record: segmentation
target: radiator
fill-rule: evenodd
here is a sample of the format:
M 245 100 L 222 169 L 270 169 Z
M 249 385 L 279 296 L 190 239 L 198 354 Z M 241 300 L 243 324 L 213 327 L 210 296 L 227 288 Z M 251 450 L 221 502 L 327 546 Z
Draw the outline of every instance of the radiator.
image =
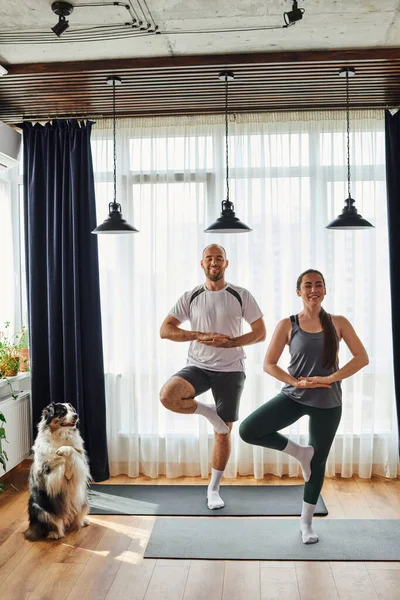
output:
M 8 456 L 7 467 L 6 473 L 16 466 L 29 456 L 32 443 L 31 401 L 29 392 L 23 392 L 15 401 L 12 397 L 0 400 L 0 409 L 3 413 L 6 419 L 4 426 L 6 431 L 6 436 L 9 443 L 3 441 L 3 448 L 6 452 Z M 0 464 L 0 476 L 5 475 Z

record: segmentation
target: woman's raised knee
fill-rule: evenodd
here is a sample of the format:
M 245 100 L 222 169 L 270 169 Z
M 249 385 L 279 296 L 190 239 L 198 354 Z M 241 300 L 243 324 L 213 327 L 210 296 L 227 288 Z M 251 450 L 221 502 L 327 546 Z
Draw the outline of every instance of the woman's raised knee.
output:
M 242 440 L 247 443 L 252 444 L 254 441 L 254 435 L 252 431 L 252 429 L 245 420 L 240 424 L 239 429 L 239 434 Z

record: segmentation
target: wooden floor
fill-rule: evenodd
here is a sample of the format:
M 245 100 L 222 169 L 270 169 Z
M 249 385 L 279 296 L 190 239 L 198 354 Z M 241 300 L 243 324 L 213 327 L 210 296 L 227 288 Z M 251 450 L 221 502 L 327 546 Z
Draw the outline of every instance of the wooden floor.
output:
M 321 600 L 325 599 L 356 600 L 400 600 L 400 562 L 310 562 L 161 560 L 143 559 L 143 555 L 155 518 L 127 516 L 92 516 L 90 526 L 59 541 L 30 543 L 23 538 L 22 531 L 26 528 L 27 484 L 27 465 L 22 465 L 5 480 L 6 490 L 0 496 L 0 600 L 63 600 L 282 600 Z M 386 480 L 382 478 L 363 480 L 357 478 L 343 479 L 326 479 L 323 490 L 323 496 L 329 511 L 329 518 L 400 519 L 400 480 Z M 200 478 L 165 479 L 153 480 L 143 477 L 134 480 L 121 476 L 110 479 L 109 483 L 190 484 L 205 484 Z M 260 482 L 246 477 L 235 480 L 226 480 L 224 484 L 274 485 L 301 484 L 302 480 L 271 477 Z

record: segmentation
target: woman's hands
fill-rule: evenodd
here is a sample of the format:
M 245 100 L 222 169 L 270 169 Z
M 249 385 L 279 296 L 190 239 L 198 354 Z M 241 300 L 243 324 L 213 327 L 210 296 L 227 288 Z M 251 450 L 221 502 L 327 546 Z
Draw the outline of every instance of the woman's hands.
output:
M 329 376 L 315 376 L 311 377 L 301 377 L 297 380 L 297 384 L 293 383 L 294 387 L 310 389 L 311 388 L 331 388 L 331 384 L 332 382 Z

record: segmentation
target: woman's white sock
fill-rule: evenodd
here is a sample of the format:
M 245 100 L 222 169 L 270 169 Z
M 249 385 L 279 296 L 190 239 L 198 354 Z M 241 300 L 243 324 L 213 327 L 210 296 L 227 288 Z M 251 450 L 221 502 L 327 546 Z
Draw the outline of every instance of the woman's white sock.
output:
M 208 509 L 212 510 L 224 507 L 224 503 L 219 494 L 219 490 L 220 484 L 224 471 L 220 471 L 212 468 L 211 479 L 208 488 L 207 493 Z
M 287 445 L 283 451 L 291 456 L 295 457 L 300 463 L 304 480 L 305 482 L 309 481 L 311 474 L 311 461 L 314 455 L 315 449 L 311 446 L 303 446 L 296 443 L 290 440 L 289 439 Z
M 217 413 L 215 405 L 204 404 L 197 401 L 197 406 L 194 414 L 199 414 L 205 416 L 209 420 L 213 427 L 216 433 L 225 434 L 229 433 L 229 428 L 226 424 Z
M 312 527 L 312 520 L 314 513 L 316 505 L 307 503 L 303 501 L 301 517 L 300 522 L 300 528 L 302 536 L 302 540 L 304 544 L 312 544 L 318 542 L 318 536 Z

